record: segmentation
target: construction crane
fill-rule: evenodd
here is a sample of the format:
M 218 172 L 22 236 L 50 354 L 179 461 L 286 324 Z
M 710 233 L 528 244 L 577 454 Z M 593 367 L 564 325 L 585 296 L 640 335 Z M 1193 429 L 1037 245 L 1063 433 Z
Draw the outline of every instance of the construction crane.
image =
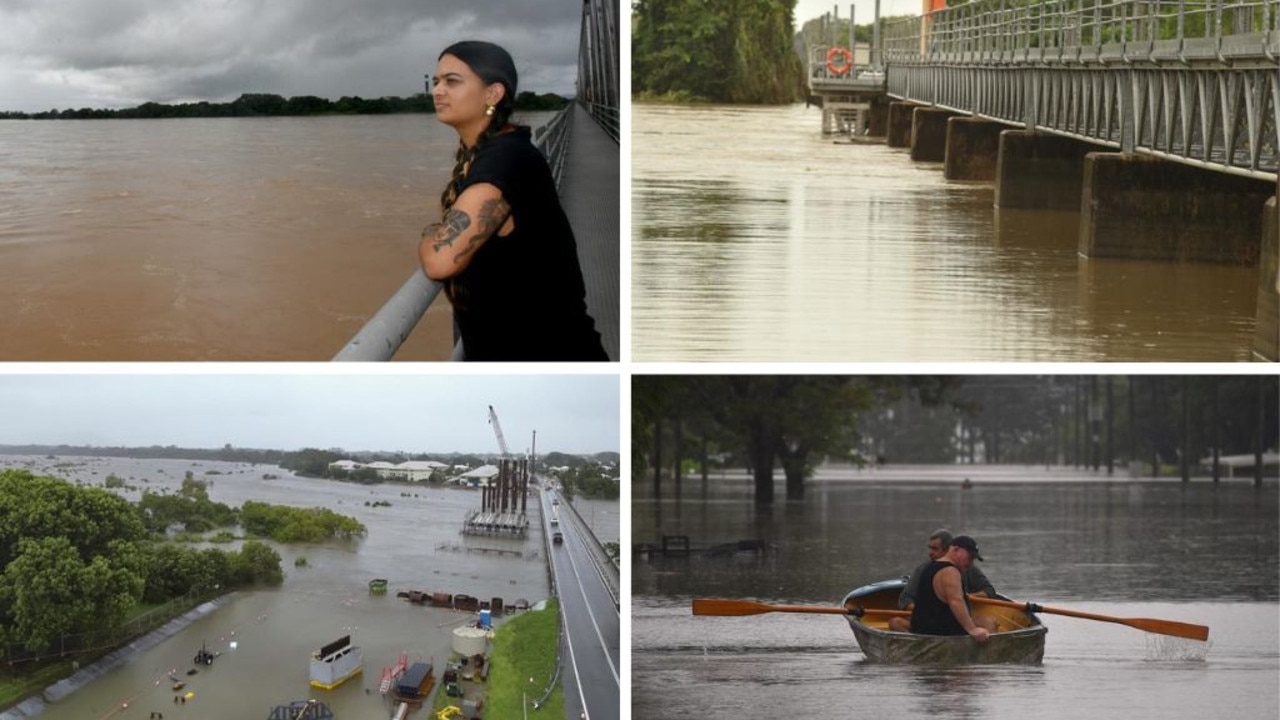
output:
M 511 456 L 501 429 L 499 421 L 493 406 L 488 406 L 489 412 L 489 422 L 493 427 L 502 456 L 505 459 L 510 458 Z

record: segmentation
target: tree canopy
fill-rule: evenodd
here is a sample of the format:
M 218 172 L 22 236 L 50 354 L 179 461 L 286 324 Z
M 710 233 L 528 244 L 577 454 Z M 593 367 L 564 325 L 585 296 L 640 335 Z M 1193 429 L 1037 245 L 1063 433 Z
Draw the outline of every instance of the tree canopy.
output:
M 1193 377 L 1026 376 L 984 375 L 876 377 L 818 376 L 637 376 L 633 378 L 632 465 L 638 475 L 658 467 L 674 476 L 688 459 L 707 467 L 714 457 L 752 472 L 757 502 L 772 502 L 774 467 L 782 465 L 788 498 L 802 497 L 804 480 L 820 462 L 1073 464 L 1096 469 L 1122 462 L 1156 475 L 1176 464 L 1183 476 L 1210 454 L 1249 454 L 1276 447 L 1279 432 L 1277 378 L 1259 376 Z M 653 473 L 654 495 L 661 495 L 661 474 Z
M 794 50 L 792 14 L 796 0 L 637 0 L 633 5 L 632 80 L 634 93 L 730 103 L 779 104 L 794 102 L 803 96 L 804 71 Z

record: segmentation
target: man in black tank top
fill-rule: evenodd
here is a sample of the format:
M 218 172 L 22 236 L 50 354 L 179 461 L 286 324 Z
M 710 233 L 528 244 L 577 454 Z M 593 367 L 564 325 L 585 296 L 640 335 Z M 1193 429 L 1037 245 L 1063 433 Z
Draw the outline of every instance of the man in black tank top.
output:
M 953 539 L 950 547 L 944 556 L 931 562 L 925 569 L 921 577 L 919 590 L 911 617 L 911 631 L 918 634 L 935 635 L 971 635 L 978 643 L 986 643 L 992 630 L 976 622 L 969 611 L 961 580 L 961 573 L 981 558 L 976 542 L 970 536 L 958 536 Z

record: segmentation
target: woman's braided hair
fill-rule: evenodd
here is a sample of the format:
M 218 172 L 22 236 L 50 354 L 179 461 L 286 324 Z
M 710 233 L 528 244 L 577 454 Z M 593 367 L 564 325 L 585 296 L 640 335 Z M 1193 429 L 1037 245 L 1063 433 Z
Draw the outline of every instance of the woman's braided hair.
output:
M 461 41 L 446 48 L 439 56 L 452 55 L 466 64 L 487 84 L 501 83 L 505 90 L 503 97 L 495 107 L 490 122 L 472 147 L 468 149 L 461 141 L 455 155 L 455 164 L 450 179 L 441 196 L 442 216 L 448 213 L 461 191 L 462 184 L 475 158 L 478 149 L 506 127 L 513 113 L 518 81 L 518 76 L 513 60 L 506 50 L 495 44 L 482 41 Z

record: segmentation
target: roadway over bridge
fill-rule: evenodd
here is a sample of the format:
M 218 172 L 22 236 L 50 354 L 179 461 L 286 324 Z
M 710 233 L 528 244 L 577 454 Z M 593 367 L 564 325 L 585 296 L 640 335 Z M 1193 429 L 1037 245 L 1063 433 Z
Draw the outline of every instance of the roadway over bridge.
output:
M 555 531 L 561 532 L 562 543 L 547 542 L 549 568 L 561 611 L 561 629 L 560 672 L 563 678 L 566 720 L 584 716 L 590 720 L 615 720 L 621 716 L 620 671 L 620 578 L 618 568 L 608 556 L 588 526 L 566 500 L 555 490 L 547 489 L 539 492 L 545 536 L 550 538 Z M 552 518 L 556 518 L 556 528 L 551 527 Z

